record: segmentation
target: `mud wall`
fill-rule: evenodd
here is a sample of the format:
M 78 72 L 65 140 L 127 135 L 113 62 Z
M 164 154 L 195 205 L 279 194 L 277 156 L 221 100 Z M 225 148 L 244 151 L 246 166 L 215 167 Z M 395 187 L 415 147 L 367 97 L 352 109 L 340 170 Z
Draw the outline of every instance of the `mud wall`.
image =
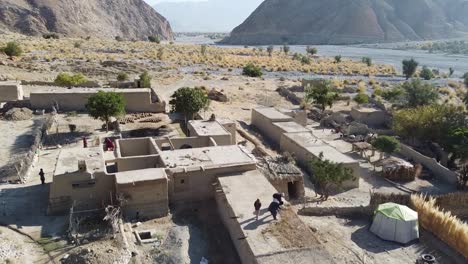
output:
M 87 102 L 89 97 L 97 93 L 95 90 L 86 92 L 81 91 L 76 93 L 70 92 L 30 93 L 31 108 L 35 109 L 51 109 L 54 104 L 59 104 L 59 111 L 85 111 Z M 126 113 L 132 113 L 145 112 L 160 113 L 165 112 L 166 105 L 165 102 L 153 102 L 152 99 L 151 92 L 149 89 L 145 91 L 138 90 L 130 93 L 127 89 L 125 92 L 121 91 L 126 104 Z M 119 93 L 119 89 L 111 91 L 115 91 Z
M 412 160 L 417 163 L 421 164 L 432 172 L 436 178 L 440 179 L 448 183 L 453 184 L 457 184 L 457 174 L 453 171 L 452 171 L 440 164 L 435 160 L 424 155 L 404 144 L 401 144 L 399 153 L 407 158 Z

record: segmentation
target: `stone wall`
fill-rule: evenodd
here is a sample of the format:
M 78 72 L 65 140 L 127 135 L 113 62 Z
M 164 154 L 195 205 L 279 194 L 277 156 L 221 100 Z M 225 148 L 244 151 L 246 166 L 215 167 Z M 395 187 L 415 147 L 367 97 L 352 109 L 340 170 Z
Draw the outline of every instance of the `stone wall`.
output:
M 432 172 L 435 177 L 448 183 L 453 184 L 457 184 L 457 176 L 456 172 L 452 171 L 447 168 L 443 166 L 435 160 L 426 156 L 425 156 L 412 148 L 404 144 L 401 144 L 400 149 L 400 154 L 411 160 L 416 163 L 420 163 L 421 164 Z
M 45 109 L 49 110 L 55 104 L 59 104 L 59 111 L 85 111 L 87 102 L 89 97 L 97 93 L 97 89 L 80 90 L 75 93 L 67 91 L 68 92 L 63 92 L 53 91 L 49 93 L 36 93 L 32 92 L 30 95 L 31 107 L 34 109 Z M 126 105 L 126 109 L 127 113 L 149 112 L 156 113 L 160 113 L 165 112 L 166 105 L 165 102 L 153 102 L 152 93 L 150 89 L 134 89 L 135 91 L 119 89 L 107 89 L 110 91 L 114 91 L 123 95 Z

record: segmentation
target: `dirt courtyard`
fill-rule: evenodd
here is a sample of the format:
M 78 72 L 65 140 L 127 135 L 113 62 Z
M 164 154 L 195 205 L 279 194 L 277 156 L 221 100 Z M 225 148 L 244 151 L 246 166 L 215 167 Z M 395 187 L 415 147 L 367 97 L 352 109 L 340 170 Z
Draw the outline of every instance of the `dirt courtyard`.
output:
M 440 264 L 461 264 L 466 263 L 465 260 L 445 244 L 426 231 L 421 229 L 419 242 L 414 242 L 408 245 L 402 245 L 394 242 L 384 241 L 373 234 L 369 231 L 371 219 L 363 218 L 348 219 L 331 216 L 311 217 L 313 216 L 300 216 L 301 219 L 314 230 L 321 243 L 325 244 L 327 250 L 334 253 L 334 258 L 337 263 L 360 263 L 364 264 L 399 263 L 415 263 L 416 259 L 423 254 L 431 254 L 436 257 Z

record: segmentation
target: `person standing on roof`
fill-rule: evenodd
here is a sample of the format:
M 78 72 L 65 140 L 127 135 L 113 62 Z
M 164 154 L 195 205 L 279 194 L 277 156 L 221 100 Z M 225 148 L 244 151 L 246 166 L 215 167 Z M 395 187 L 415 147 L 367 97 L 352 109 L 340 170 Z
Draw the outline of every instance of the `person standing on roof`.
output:
M 254 203 L 255 212 L 256 218 L 257 221 L 259 216 L 260 210 L 262 205 L 259 199 L 257 199 Z
M 42 185 L 46 184 L 45 183 L 45 174 L 42 168 L 41 167 L 39 174 Z
M 272 202 L 271 202 L 268 208 L 269 211 L 272 215 L 274 220 L 277 220 L 277 215 L 280 205 L 276 199 Z

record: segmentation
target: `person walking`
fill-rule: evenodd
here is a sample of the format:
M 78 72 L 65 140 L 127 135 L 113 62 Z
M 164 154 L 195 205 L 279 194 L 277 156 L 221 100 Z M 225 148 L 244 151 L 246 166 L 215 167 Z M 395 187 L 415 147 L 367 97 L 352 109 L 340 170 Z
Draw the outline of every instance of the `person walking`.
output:
M 45 183 L 45 174 L 42 168 L 41 167 L 39 174 L 42 185 L 46 184 Z
M 259 216 L 261 205 L 262 205 L 259 199 L 257 199 L 254 203 L 255 212 L 256 218 L 257 221 Z
M 268 208 L 269 211 L 272 215 L 274 220 L 277 220 L 277 213 L 279 209 L 280 203 L 279 205 L 278 201 L 275 201 L 276 199 L 272 202 L 271 202 Z

